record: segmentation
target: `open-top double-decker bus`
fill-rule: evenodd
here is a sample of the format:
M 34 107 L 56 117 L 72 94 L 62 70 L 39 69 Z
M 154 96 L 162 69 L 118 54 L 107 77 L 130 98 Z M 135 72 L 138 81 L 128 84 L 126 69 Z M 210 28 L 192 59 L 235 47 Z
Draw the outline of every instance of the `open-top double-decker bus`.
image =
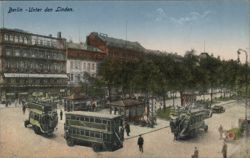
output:
M 42 134 L 51 135 L 56 127 L 58 123 L 58 117 L 55 104 L 51 102 L 40 102 L 36 101 L 38 102 L 27 102 L 26 106 L 30 109 L 29 116 L 29 117 L 26 121 L 25 119 L 24 126 L 26 127 L 29 125 L 31 125 L 33 129 L 36 134 Z

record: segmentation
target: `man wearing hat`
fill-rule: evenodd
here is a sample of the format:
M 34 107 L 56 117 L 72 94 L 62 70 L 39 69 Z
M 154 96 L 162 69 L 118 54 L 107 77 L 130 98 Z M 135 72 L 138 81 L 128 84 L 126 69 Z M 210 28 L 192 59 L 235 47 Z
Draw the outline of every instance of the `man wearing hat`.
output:
M 143 148 L 144 140 L 142 136 L 140 134 L 137 142 L 137 143 L 139 147 L 139 152 L 140 150 L 143 154 Z

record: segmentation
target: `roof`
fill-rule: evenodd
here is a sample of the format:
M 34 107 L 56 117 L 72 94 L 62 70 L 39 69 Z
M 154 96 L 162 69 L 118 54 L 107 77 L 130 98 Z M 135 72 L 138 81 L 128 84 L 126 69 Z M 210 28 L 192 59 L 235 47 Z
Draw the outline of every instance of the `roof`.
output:
M 67 48 L 76 49 L 87 50 L 95 52 L 103 52 L 101 50 L 96 47 L 91 46 L 86 44 L 87 43 L 81 43 L 67 42 Z
M 6 28 L 0 28 L 0 32 L 5 32 L 5 31 L 18 33 L 30 35 L 42 37 L 47 38 L 59 40 L 67 40 L 64 38 L 60 38 L 44 35 L 32 33 L 29 32 L 24 30 L 15 28 L 16 29 Z
M 69 77 L 65 74 L 35 74 L 31 73 L 33 74 L 21 73 L 4 73 L 4 77 L 9 78 L 65 78 L 65 79 Z
M 144 104 L 143 103 L 137 100 L 133 99 L 126 99 L 124 100 L 114 101 L 110 103 L 110 105 L 115 106 L 126 107 L 130 107 L 140 105 Z
M 140 52 L 144 51 L 144 47 L 139 44 L 141 43 L 137 42 L 133 42 L 121 39 L 113 38 L 114 37 L 109 37 L 105 34 L 94 32 L 90 33 L 92 34 L 100 39 L 105 42 L 108 46 L 121 48 L 128 49 L 136 51 L 142 51 Z
M 66 112 L 66 115 L 74 115 L 89 116 L 103 118 L 113 119 L 114 118 L 121 117 L 121 115 L 107 114 L 100 113 L 96 112 L 92 112 L 78 111 L 74 111 L 72 112 Z

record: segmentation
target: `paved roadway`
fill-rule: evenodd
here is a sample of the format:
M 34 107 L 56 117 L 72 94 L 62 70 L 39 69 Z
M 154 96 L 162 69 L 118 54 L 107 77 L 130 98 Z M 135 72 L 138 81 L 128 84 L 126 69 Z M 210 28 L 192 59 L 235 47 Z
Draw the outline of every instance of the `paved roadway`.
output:
M 0 108 L 0 158 L 43 158 L 47 157 L 58 158 L 86 158 L 90 157 L 97 158 L 140 158 L 140 157 L 147 158 L 159 158 L 163 157 L 172 158 L 190 158 L 193 153 L 194 147 L 197 146 L 199 150 L 199 154 L 201 158 L 221 158 L 222 156 L 220 152 L 222 147 L 223 141 L 219 139 L 219 134 L 217 130 L 221 123 L 226 130 L 238 126 L 238 118 L 244 116 L 244 104 L 235 102 L 230 104 L 222 105 L 226 107 L 226 112 L 222 114 L 214 114 L 212 118 L 206 120 L 209 127 L 208 133 L 202 133 L 196 138 L 183 141 L 173 141 L 173 136 L 169 128 L 164 128 L 160 130 L 143 135 L 145 142 L 144 153 L 140 153 L 138 150 L 137 141 L 137 137 L 128 139 L 125 140 L 123 148 L 113 152 L 101 152 L 97 153 L 93 152 L 92 148 L 78 145 L 72 147 L 68 147 L 63 137 L 63 126 L 64 120 L 59 121 L 59 125 L 53 138 L 48 138 L 41 136 L 35 134 L 31 128 L 24 128 L 23 122 L 28 116 L 29 114 L 23 115 L 20 107 L 18 108 Z M 235 154 L 240 147 L 240 141 L 228 143 L 229 156 L 233 154 L 235 158 L 239 155 Z M 135 130 L 139 130 L 139 126 L 133 129 Z

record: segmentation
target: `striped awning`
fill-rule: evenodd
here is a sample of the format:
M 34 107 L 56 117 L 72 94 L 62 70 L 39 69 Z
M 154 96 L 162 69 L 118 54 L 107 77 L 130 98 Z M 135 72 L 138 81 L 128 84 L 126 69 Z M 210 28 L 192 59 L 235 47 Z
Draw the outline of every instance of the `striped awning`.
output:
M 69 77 L 65 74 L 34 74 L 18 73 L 4 73 L 4 77 L 9 78 L 65 78 L 65 79 Z

